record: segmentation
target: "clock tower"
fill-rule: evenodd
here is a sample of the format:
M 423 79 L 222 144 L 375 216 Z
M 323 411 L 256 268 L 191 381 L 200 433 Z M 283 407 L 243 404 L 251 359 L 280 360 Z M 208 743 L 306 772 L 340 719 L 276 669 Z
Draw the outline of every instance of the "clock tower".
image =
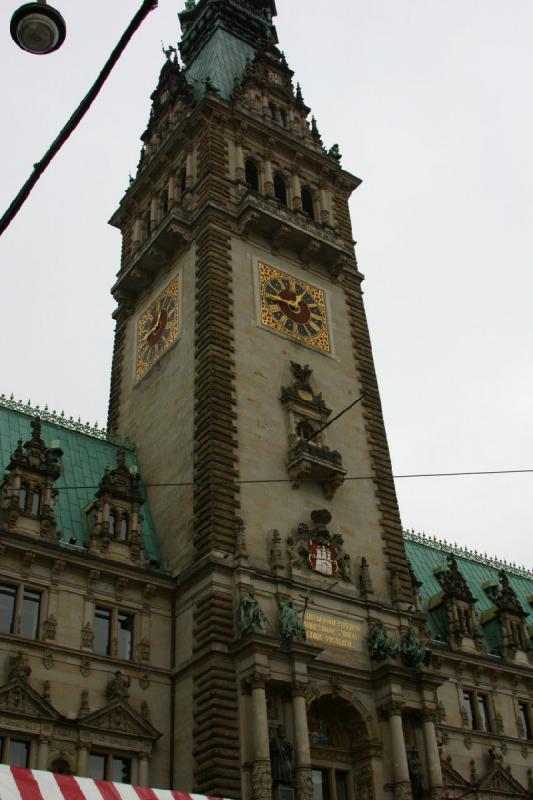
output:
M 175 577 L 171 719 L 173 785 L 222 796 L 245 799 L 410 797 L 412 774 L 408 766 L 409 721 L 401 717 L 407 701 L 420 715 L 434 704 L 434 683 L 386 659 L 378 668 L 369 654 L 368 635 L 384 645 L 403 637 L 419 645 L 421 625 L 403 541 L 353 239 L 347 200 L 361 181 L 342 168 L 338 145 L 326 146 L 276 38 L 274 0 L 188 0 L 181 14 L 180 56 L 170 47 L 154 94 L 137 174 L 112 218 L 123 239 L 121 267 L 112 290 L 118 304 L 109 411 L 109 428 L 134 440 L 166 571 Z M 428 726 L 426 752 L 434 759 L 436 744 Z M 443 782 L 432 765 L 433 797 Z

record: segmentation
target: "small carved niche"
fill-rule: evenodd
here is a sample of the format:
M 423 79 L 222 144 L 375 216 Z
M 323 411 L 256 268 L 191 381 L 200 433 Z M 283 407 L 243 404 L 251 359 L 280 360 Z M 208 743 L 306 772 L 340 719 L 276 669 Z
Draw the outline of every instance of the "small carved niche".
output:
M 294 489 L 298 488 L 303 481 L 315 481 L 320 483 L 327 499 L 331 499 L 339 487 L 343 484 L 346 474 L 342 464 L 341 453 L 332 450 L 327 446 L 325 426 L 331 413 L 320 394 L 315 392 L 311 386 L 312 369 L 307 365 L 303 366 L 290 361 L 293 380 L 291 385 L 282 388 L 280 400 L 286 412 L 287 420 L 288 444 L 287 470 Z

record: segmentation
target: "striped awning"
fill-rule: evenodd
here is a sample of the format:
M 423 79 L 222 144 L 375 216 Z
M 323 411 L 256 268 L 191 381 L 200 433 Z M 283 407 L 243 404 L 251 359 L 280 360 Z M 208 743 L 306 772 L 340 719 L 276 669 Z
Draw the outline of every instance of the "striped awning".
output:
M 110 782 L 81 777 L 60 775 L 45 771 L 18 768 L 0 765 L 0 800 L 209 800 L 205 796 L 169 790 L 139 787 L 127 784 Z

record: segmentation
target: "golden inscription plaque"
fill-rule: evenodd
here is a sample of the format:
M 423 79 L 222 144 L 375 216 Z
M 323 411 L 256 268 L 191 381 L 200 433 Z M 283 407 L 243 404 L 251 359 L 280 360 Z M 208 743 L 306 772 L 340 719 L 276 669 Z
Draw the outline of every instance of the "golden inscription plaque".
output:
M 316 612 L 307 612 L 305 615 L 305 627 L 307 640 L 322 643 L 329 646 L 350 649 L 356 649 L 356 645 L 359 638 L 361 628 L 361 624 L 344 619 L 321 614 Z
M 179 310 L 178 306 L 179 284 L 179 277 L 175 277 L 140 316 L 137 326 L 136 371 L 136 380 L 140 379 L 150 368 L 170 347 L 178 337 L 179 329 Z
M 331 346 L 324 291 L 259 261 L 260 308 L 262 325 L 306 344 L 318 350 L 331 353 Z

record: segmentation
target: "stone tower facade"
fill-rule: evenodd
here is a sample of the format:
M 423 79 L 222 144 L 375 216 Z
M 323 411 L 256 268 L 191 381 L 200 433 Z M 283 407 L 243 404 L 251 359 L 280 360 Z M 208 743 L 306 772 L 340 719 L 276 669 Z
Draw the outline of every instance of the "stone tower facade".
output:
M 305 698 L 315 691 L 317 705 L 362 731 L 355 782 L 365 787 L 376 765 L 378 718 L 360 692 L 363 686 L 375 696 L 366 639 L 368 617 L 378 614 L 395 628 L 410 629 L 413 594 L 395 494 L 351 228 L 348 200 L 361 181 L 342 169 L 337 145 L 327 151 L 276 39 L 273 0 L 210 3 L 204 0 L 180 13 L 182 66 L 170 48 L 155 92 L 138 174 L 112 219 L 123 235 L 123 262 L 112 292 L 118 302 L 109 427 L 135 440 L 165 564 L 178 578 L 175 627 L 174 713 L 189 736 L 175 735 L 175 775 L 207 793 L 262 798 L 272 796 L 269 747 L 277 720 L 287 728 L 294 750 L 296 795 L 302 800 L 311 796 L 311 757 Z M 236 615 L 251 592 L 267 619 L 265 631 L 236 627 Z M 379 703 L 391 711 L 391 726 L 399 720 L 397 676 L 379 678 Z M 300 620 L 306 605 L 307 639 L 279 627 L 280 614 L 290 606 Z M 409 781 L 405 749 L 392 783 Z M 328 420 L 351 403 L 353 408 L 329 427 Z M 412 684 L 419 704 L 423 699 L 419 686 Z

